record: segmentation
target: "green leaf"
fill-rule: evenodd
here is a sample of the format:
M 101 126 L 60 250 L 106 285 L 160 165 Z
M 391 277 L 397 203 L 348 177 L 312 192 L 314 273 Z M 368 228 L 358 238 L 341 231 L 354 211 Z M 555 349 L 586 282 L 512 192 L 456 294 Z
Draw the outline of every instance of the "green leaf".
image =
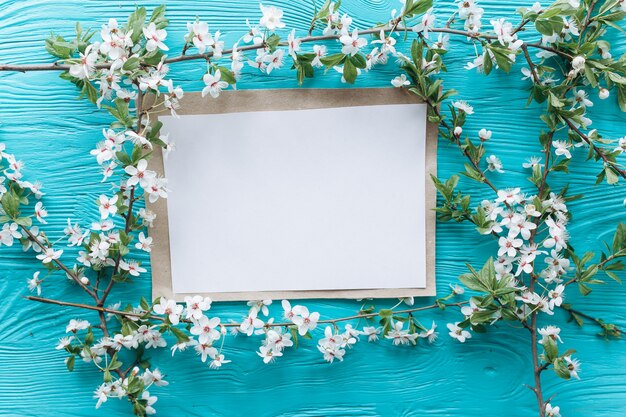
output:
M 587 296 L 592 290 L 588 285 L 581 283 L 578 284 L 580 293 L 584 296 Z
M 417 0 L 416 2 L 410 5 L 407 3 L 405 7 L 405 11 L 404 16 L 409 17 L 422 14 L 429 10 L 432 6 L 434 0 Z
M 145 7 L 138 7 L 134 12 L 130 14 L 127 25 L 127 31 L 132 29 L 131 39 L 133 43 L 137 43 L 143 35 L 143 27 L 147 14 Z
M 330 68 L 340 64 L 346 57 L 346 55 L 339 53 L 337 54 L 329 55 L 321 58 L 320 61 L 328 68 Z
M 343 76 L 346 82 L 353 85 L 357 77 L 357 69 L 354 65 L 351 60 L 347 59 L 344 63 L 343 72 Z
M 612 247 L 613 253 L 616 253 L 625 248 L 626 248 L 626 223 L 619 223 L 616 230 L 613 241 Z
M 467 163 L 465 164 L 464 164 L 466 171 L 466 172 L 461 173 L 464 175 L 474 180 L 482 183 L 484 181 L 484 177 L 482 173 L 469 164 Z
M 179 343 L 184 342 L 186 342 L 190 340 L 188 336 L 181 330 L 171 325 L 170 329 L 171 331 L 174 335 Z
M 75 360 L 75 356 L 73 355 L 71 356 L 69 356 L 65 361 L 66 366 L 68 370 L 70 372 L 74 370 Z
M 546 353 L 546 356 L 549 362 L 552 362 L 558 355 L 558 347 L 555 340 L 554 340 L 550 337 L 546 337 L 542 343 L 542 344 Z
M 267 38 L 266 43 L 270 53 L 274 52 L 278 46 L 280 42 L 280 38 L 281 37 L 276 34 L 272 34 Z
M 365 57 L 361 54 L 354 54 L 356 55 L 350 57 L 349 59 L 353 65 L 357 68 L 363 69 L 366 68 L 366 61 Z
M 32 224 L 32 219 L 29 217 L 20 217 L 15 220 L 15 223 L 18 223 L 16 224 L 26 227 L 30 227 Z
M 236 79 L 234 73 L 229 69 L 225 67 L 221 66 L 219 66 L 215 67 L 220 70 L 221 78 L 224 81 L 231 85 L 237 84 L 236 83 Z
M 5 193 L 0 200 L 0 203 L 6 215 L 7 215 L 11 218 L 17 218 L 19 215 L 19 199 L 13 190 Z
M 618 175 L 617 175 L 611 167 L 606 167 L 605 170 L 606 180 L 609 185 L 612 185 L 618 183 L 619 179 Z
M 563 379 L 567 379 L 566 380 L 570 379 L 570 372 L 567 366 L 562 359 L 559 358 L 554 360 L 553 365 L 556 375 Z
M 47 52 L 54 56 L 58 58 L 65 59 L 69 59 L 72 54 L 74 49 L 72 45 L 68 42 L 60 35 L 55 35 L 53 32 L 45 42 L 45 48 Z
M 134 56 L 132 56 L 126 60 L 122 66 L 123 71 L 127 71 L 131 72 L 139 68 L 140 64 L 140 61 L 138 57 Z
M 164 4 L 155 8 L 152 13 L 151 17 L 149 21 L 151 23 L 155 23 L 156 29 L 161 29 L 166 28 L 169 22 L 165 17 L 166 6 Z

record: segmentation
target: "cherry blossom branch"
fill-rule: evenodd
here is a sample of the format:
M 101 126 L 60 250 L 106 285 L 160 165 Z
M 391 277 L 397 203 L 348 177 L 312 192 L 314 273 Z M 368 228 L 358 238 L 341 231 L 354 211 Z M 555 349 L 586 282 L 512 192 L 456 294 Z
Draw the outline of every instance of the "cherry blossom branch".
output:
M 611 168 L 617 172 L 621 177 L 626 179 L 626 170 L 619 167 L 617 163 L 608 159 L 603 150 L 593 143 L 593 141 L 584 133 L 568 118 L 563 117 L 563 119 L 569 127 L 572 130 L 587 144 L 592 148 L 596 155 L 598 155 L 602 159 L 605 164 L 611 166 Z
M 88 294 L 97 301 L 97 296 L 94 291 L 90 290 L 86 285 L 82 283 L 75 273 L 66 266 L 58 259 L 52 259 L 52 261 L 72 279 L 76 283 Z M 20 226 L 23 232 L 27 234 L 30 240 L 35 244 L 36 244 L 44 251 L 48 250 L 49 248 L 40 242 L 34 234 L 24 226 Z
M 0 71 L 28 72 L 29 71 L 66 71 L 70 69 L 71 64 L 60 64 L 58 61 L 50 64 L 13 65 L 9 64 L 0 65 Z M 499 39 L 494 35 L 489 35 L 444 27 L 442 28 L 430 28 L 428 32 L 449 34 L 463 36 L 469 39 L 490 41 Z M 202 54 L 181 55 L 174 57 L 164 59 L 166 64 L 196 60 L 210 60 L 214 55 L 213 51 Z M 386 32 L 396 31 L 401 32 L 409 32 L 414 29 L 402 26 L 381 26 L 374 28 L 358 31 L 358 36 L 365 35 L 378 34 L 382 30 Z M 547 46 L 542 45 L 538 42 L 534 43 L 529 43 L 525 42 L 522 44 L 530 47 L 548 51 L 568 59 L 574 59 L 571 55 L 557 49 Z M 342 36 L 339 34 L 331 35 L 307 36 L 299 39 L 301 43 L 306 43 L 323 41 L 328 40 L 337 40 Z M 249 51 L 266 48 L 267 44 L 264 42 L 257 45 L 248 45 L 236 48 L 238 52 Z M 111 63 L 104 63 L 93 66 L 96 69 L 110 69 Z M 234 48 L 222 50 L 222 56 L 232 55 Z M 277 46 L 288 46 L 287 42 L 280 42 Z
M 26 299 L 42 303 L 83 309 L 95 311 L 103 314 L 107 313 L 127 317 L 143 318 L 147 320 L 165 321 L 164 317 L 149 315 L 145 316 L 148 312 L 141 313 L 124 311 L 98 306 L 52 299 L 36 296 L 27 296 Z M 445 307 L 460 307 L 469 303 L 467 301 L 461 302 L 442 304 L 435 303 L 430 305 L 408 309 L 400 310 L 393 310 L 393 314 L 408 314 L 416 312 L 430 310 Z M 318 320 L 317 324 L 332 324 L 340 322 L 377 317 L 380 316 L 380 312 L 359 314 L 331 319 Z M 263 327 L 287 327 L 295 325 L 291 322 L 283 322 L 279 323 L 265 323 Z M 234 322 L 219 324 L 223 327 L 239 327 L 242 323 Z M 191 321 L 181 318 L 180 322 L 191 323 Z
M 562 305 L 561 308 L 566 311 L 570 313 L 587 319 L 593 322 L 602 328 L 606 332 L 610 332 L 616 335 L 626 335 L 626 331 L 625 331 L 618 327 L 614 325 L 605 322 L 601 319 L 592 316 L 586 313 L 580 311 L 573 308 L 569 305 Z

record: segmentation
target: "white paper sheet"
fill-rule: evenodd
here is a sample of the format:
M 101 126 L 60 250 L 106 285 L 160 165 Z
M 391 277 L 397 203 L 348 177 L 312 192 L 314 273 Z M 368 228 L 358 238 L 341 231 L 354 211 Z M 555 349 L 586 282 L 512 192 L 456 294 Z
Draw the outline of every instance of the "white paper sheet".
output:
M 401 104 L 308 110 L 256 112 L 160 117 L 165 132 L 175 139 L 176 150 L 165 159 L 165 174 L 169 182 L 168 211 L 173 289 L 175 293 L 400 288 L 425 288 L 425 162 L 426 104 Z

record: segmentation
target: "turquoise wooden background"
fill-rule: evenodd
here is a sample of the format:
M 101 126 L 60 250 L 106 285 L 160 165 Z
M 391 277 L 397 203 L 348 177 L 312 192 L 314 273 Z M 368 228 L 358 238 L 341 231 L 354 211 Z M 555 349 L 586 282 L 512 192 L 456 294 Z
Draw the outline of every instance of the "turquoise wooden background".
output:
M 449 338 L 444 325 L 458 317 L 456 311 L 424 313 L 424 321 L 436 320 L 442 333 L 435 346 L 393 347 L 388 343 L 360 344 L 348 353 L 343 363 L 325 364 L 312 341 L 301 344 L 298 351 L 289 351 L 276 363 L 265 367 L 255 353 L 258 339 L 228 339 L 225 353 L 234 363 L 213 372 L 191 352 L 171 360 L 168 349 L 152 358 L 167 375 L 171 386 L 152 390 L 159 396 L 157 411 L 164 416 L 419 416 L 536 416 L 534 395 L 522 384 L 531 383 L 530 343 L 525 332 L 501 326 L 460 345 Z M 101 129 L 110 122 L 105 112 L 77 99 L 75 89 L 52 72 L 39 73 L 0 73 L 0 141 L 27 164 L 26 178 L 44 182 L 50 218 L 47 233 L 59 237 L 68 216 L 86 222 L 96 218 L 95 198 L 107 189 L 89 152 L 101 138 Z M 131 410 L 125 402 L 111 400 L 96 412 L 91 392 L 100 382 L 93 367 L 79 363 L 73 373 L 66 372 L 63 353 L 53 349 L 70 317 L 92 318 L 89 313 L 29 302 L 22 298 L 27 292 L 25 281 L 38 267 L 37 262 L 18 248 L 0 248 L 0 416 L 123 416 Z M 539 153 L 536 137 L 542 125 L 537 107 L 524 107 L 527 95 L 517 64 L 510 77 L 496 72 L 487 78 L 462 69 L 474 50 L 464 39 L 456 39 L 448 56 L 449 73 L 444 76 L 447 87 L 453 87 L 477 109 L 466 128 L 473 133 L 484 127 L 494 131 L 490 150 L 501 157 L 509 174 L 492 178 L 497 186 L 521 185 L 528 188 L 521 164 L 527 156 Z M 582 381 L 562 382 L 550 376 L 544 379 L 546 391 L 567 417 L 621 417 L 626 415 L 626 345 L 621 341 L 607 342 L 595 336 L 596 328 L 589 326 L 580 331 L 559 312 L 551 322 L 563 323 L 562 337 L 568 347 L 576 348 L 583 363 Z M 111 16 L 124 19 L 136 3 L 152 8 L 159 2 L 98 0 L 40 0 L 14 1 L 0 0 L 0 62 L 19 64 L 51 62 L 42 42 L 52 30 L 70 36 L 75 22 L 97 29 Z M 580 250 L 600 248 L 600 240 L 609 240 L 617 222 L 626 220 L 623 188 L 593 187 L 597 163 L 584 163 L 584 151 L 577 150 L 572 165 L 572 193 L 585 192 L 587 199 L 573 203 L 572 244 Z M 180 50 L 186 23 L 198 16 L 233 39 L 243 32 L 245 17 L 255 21 L 261 16 L 255 0 L 205 1 L 179 0 L 168 2 L 169 44 L 173 53 Z M 437 285 L 444 294 L 469 262 L 480 266 L 495 247 L 491 239 L 478 237 L 467 225 L 439 224 L 437 234 Z M 582 310 L 626 326 L 626 287 L 611 283 L 598 288 L 579 306 Z M 401 7 L 393 0 L 346 0 L 343 6 L 361 29 L 388 19 L 389 9 Z M 590 110 L 595 126 L 612 138 L 623 136 L 625 119 L 612 99 L 599 103 Z M 267 78 L 247 69 L 239 88 L 296 88 L 296 84 L 289 71 L 278 71 Z M 308 28 L 310 0 L 276 0 L 265 2 L 284 8 L 288 27 Z M 201 90 L 201 62 L 171 65 L 174 80 L 188 91 Z M 438 158 L 440 176 L 446 178 L 463 166 L 457 149 L 441 141 Z M 352 301 L 312 301 L 305 303 L 326 317 L 352 314 L 358 306 Z M 81 293 L 60 277 L 45 283 L 44 295 L 51 298 L 82 300 Z M 147 274 L 140 280 L 118 288 L 111 300 L 133 301 L 151 292 Z M 360 86 L 387 86 L 397 72 L 391 63 L 376 69 L 359 79 Z M 513 17 L 514 10 L 527 2 L 482 1 L 488 17 Z M 339 74 L 333 73 L 306 83 L 306 87 L 340 87 Z M 246 306 L 231 304 L 217 307 L 227 317 L 240 318 Z M 451 0 L 435 2 L 442 20 L 456 8 Z M 626 39 L 615 31 L 614 55 L 626 51 Z M 489 193 L 465 182 L 462 186 L 488 198 Z M 567 301 L 577 302 L 581 298 L 573 288 L 567 295 Z

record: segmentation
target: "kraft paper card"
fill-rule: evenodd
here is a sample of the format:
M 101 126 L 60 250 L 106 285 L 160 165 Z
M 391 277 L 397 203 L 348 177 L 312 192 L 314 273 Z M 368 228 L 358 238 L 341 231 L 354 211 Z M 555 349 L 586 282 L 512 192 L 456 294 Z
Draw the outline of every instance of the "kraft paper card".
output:
M 157 115 L 176 148 L 166 158 L 156 149 L 149 166 L 168 179 L 169 197 L 147 206 L 158 215 L 150 232 L 155 242 L 151 254 L 154 297 L 163 296 L 180 300 L 191 294 L 206 294 L 216 301 L 237 300 L 320 298 L 381 298 L 435 295 L 435 219 L 436 193 L 429 174 L 436 174 L 437 124 L 428 123 L 426 104 L 404 90 L 389 88 L 362 89 L 256 90 L 222 92 L 219 98 L 202 98 L 198 92 L 184 95 L 178 119 L 165 112 Z

